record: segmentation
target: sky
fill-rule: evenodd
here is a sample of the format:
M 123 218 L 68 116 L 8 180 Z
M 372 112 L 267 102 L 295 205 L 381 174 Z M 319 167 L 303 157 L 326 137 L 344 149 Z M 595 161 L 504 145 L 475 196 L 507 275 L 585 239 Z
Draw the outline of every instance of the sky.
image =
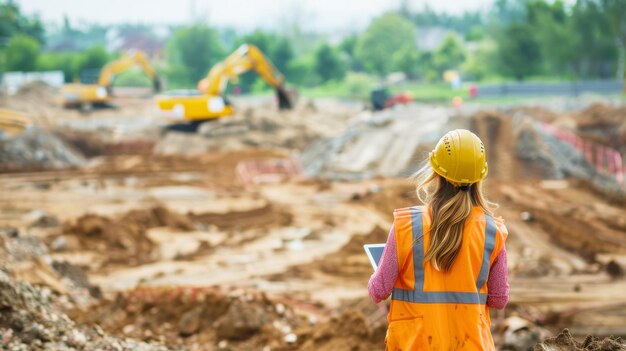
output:
M 47 23 L 61 23 L 65 14 L 74 22 L 79 21 L 101 24 L 135 23 L 156 24 L 178 24 L 188 22 L 193 19 L 206 20 L 213 25 L 221 27 L 232 27 L 244 30 L 259 28 L 280 29 L 297 22 L 303 30 L 330 31 L 339 30 L 344 31 L 352 29 L 356 31 L 366 26 L 372 18 L 390 9 L 399 7 L 401 0 L 15 0 L 27 14 L 37 14 Z M 493 0 L 408 0 L 411 8 L 420 8 L 427 4 L 436 10 L 452 13 L 460 13 L 464 11 L 488 8 Z

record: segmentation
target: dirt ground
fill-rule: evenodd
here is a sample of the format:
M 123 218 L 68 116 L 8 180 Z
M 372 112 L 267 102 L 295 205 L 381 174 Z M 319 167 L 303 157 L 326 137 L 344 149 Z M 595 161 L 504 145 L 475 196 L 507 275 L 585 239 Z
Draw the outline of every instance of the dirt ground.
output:
M 391 223 L 393 209 L 418 204 L 412 183 L 401 176 L 377 176 L 350 180 L 305 176 L 295 161 L 314 141 L 332 137 L 363 121 L 384 129 L 385 123 L 372 122 L 359 105 L 323 100 L 303 103 L 295 110 L 282 115 L 267 102 L 241 103 L 236 117 L 201 128 L 196 135 L 161 131 L 146 99 L 122 98 L 117 109 L 94 111 L 88 115 L 55 107 L 50 91 L 34 89 L 16 97 L 2 97 L 0 105 L 32 114 L 42 128 L 58 136 L 72 152 L 79 152 L 86 161 L 80 166 L 32 170 L 15 168 L 0 174 L 0 228 L 16 228 L 20 234 L 0 233 L 8 279 L 23 279 L 53 291 L 53 295 L 68 300 L 63 305 L 50 304 L 51 313 L 68 314 L 67 330 L 76 329 L 87 335 L 86 342 L 119 342 L 127 338 L 144 342 L 141 347 L 199 350 L 370 350 L 383 349 L 387 306 L 370 303 L 366 287 L 372 269 L 361 248 L 364 243 L 384 243 Z M 511 234 L 507 243 L 512 301 L 505 312 L 492 312 L 494 336 L 501 350 L 525 350 L 568 327 L 567 332 L 536 346 L 533 350 L 626 350 L 623 341 L 584 339 L 589 333 L 603 339 L 609 335 L 626 336 L 626 201 L 619 194 L 605 195 L 583 179 L 545 179 L 542 167 L 516 158 L 517 120 L 513 116 L 524 115 L 526 119 L 580 128 L 581 136 L 594 132 L 605 145 L 625 147 L 618 134 L 602 134 L 603 127 L 622 125 L 624 108 L 592 104 L 586 109 L 564 113 L 536 105 L 496 111 L 489 108 L 466 116 L 449 109 L 450 119 L 441 120 L 442 131 L 454 123 L 473 128 L 485 142 L 491 167 L 486 187 L 489 197 L 501 206 L 495 213 L 503 217 Z M 49 338 L 16 331 L 8 337 L 12 324 L 0 318 L 0 335 L 3 339 L 51 346 Z M 255 183 L 241 173 L 244 166 L 262 174 Z M 412 159 L 433 145 L 430 136 L 411 155 Z M 64 276 L 68 270 L 84 274 L 81 285 Z M 293 173 L 284 176 L 285 163 L 295 164 Z M 15 292 L 39 296 L 29 287 Z M 33 248 L 21 249 L 23 242 L 37 242 Z M 30 107 L 34 98 L 45 102 L 40 106 Z M 80 347 L 79 338 L 69 347 Z M 52 330 L 59 335 L 71 332 Z M 124 122 L 135 114 L 136 120 Z

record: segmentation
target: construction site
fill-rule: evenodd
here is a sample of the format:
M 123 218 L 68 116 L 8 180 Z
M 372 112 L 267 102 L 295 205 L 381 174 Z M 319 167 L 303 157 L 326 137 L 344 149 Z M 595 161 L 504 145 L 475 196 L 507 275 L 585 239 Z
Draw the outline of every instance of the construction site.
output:
M 470 128 L 484 141 L 490 166 L 486 195 L 501 206 L 495 213 L 504 218 L 510 234 L 507 244 L 511 301 L 504 311 L 492 311 L 492 330 L 498 350 L 625 350 L 626 324 L 626 190 L 622 157 L 626 152 L 626 107 L 622 100 L 596 96 L 545 99 L 510 105 L 485 105 L 469 102 L 459 107 L 413 103 L 372 112 L 363 102 L 300 98 L 291 110 L 280 110 L 274 98 L 235 98 L 233 115 L 203 122 L 194 133 L 167 129 L 155 115 L 153 100 L 138 93 L 117 96 L 115 109 L 67 110 L 57 103 L 58 92 L 42 84 L 30 84 L 11 96 L 1 96 L 0 103 L 5 115 L 14 110 L 29 118 L 28 126 L 0 141 L 0 263 L 0 339 L 5 350 L 383 350 L 388 306 L 371 303 L 366 286 L 373 269 L 362 249 L 364 243 L 385 243 L 394 209 L 419 204 L 410 178 L 443 133 L 454 128 Z

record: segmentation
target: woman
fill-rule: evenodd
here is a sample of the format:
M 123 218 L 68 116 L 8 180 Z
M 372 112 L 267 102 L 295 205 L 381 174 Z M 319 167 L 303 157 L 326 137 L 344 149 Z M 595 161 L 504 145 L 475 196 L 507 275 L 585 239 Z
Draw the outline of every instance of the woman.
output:
M 493 206 L 483 195 L 481 183 L 488 171 L 484 146 L 478 137 L 468 130 L 452 130 L 444 136 L 429 155 L 429 161 L 418 173 L 417 195 L 425 205 L 395 210 L 393 224 L 378 268 L 370 279 L 368 286 L 370 297 L 377 303 L 392 295 L 388 318 L 389 324 L 386 340 L 387 350 L 495 350 L 491 333 L 488 307 L 503 309 L 508 302 L 507 259 L 504 244 L 508 233 L 501 219 L 493 217 L 491 210 Z

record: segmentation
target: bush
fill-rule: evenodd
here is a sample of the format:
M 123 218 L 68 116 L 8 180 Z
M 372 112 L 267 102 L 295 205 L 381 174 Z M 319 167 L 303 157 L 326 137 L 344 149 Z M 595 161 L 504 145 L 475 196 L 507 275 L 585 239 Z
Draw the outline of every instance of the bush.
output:
M 36 71 L 48 71 L 59 70 L 63 71 L 65 82 L 71 82 L 74 77 L 77 77 L 76 66 L 76 62 L 81 54 L 74 53 L 45 52 L 38 56 L 36 66 Z
M 349 96 L 354 98 L 361 99 L 368 99 L 371 91 L 374 87 L 376 85 L 376 81 L 369 75 L 362 73 L 353 72 L 349 72 L 344 80 Z
M 22 34 L 19 34 L 12 37 L 7 44 L 6 48 L 4 49 L 5 53 L 5 69 L 8 71 L 34 71 L 36 67 L 37 59 L 41 49 L 38 41 L 30 36 Z

